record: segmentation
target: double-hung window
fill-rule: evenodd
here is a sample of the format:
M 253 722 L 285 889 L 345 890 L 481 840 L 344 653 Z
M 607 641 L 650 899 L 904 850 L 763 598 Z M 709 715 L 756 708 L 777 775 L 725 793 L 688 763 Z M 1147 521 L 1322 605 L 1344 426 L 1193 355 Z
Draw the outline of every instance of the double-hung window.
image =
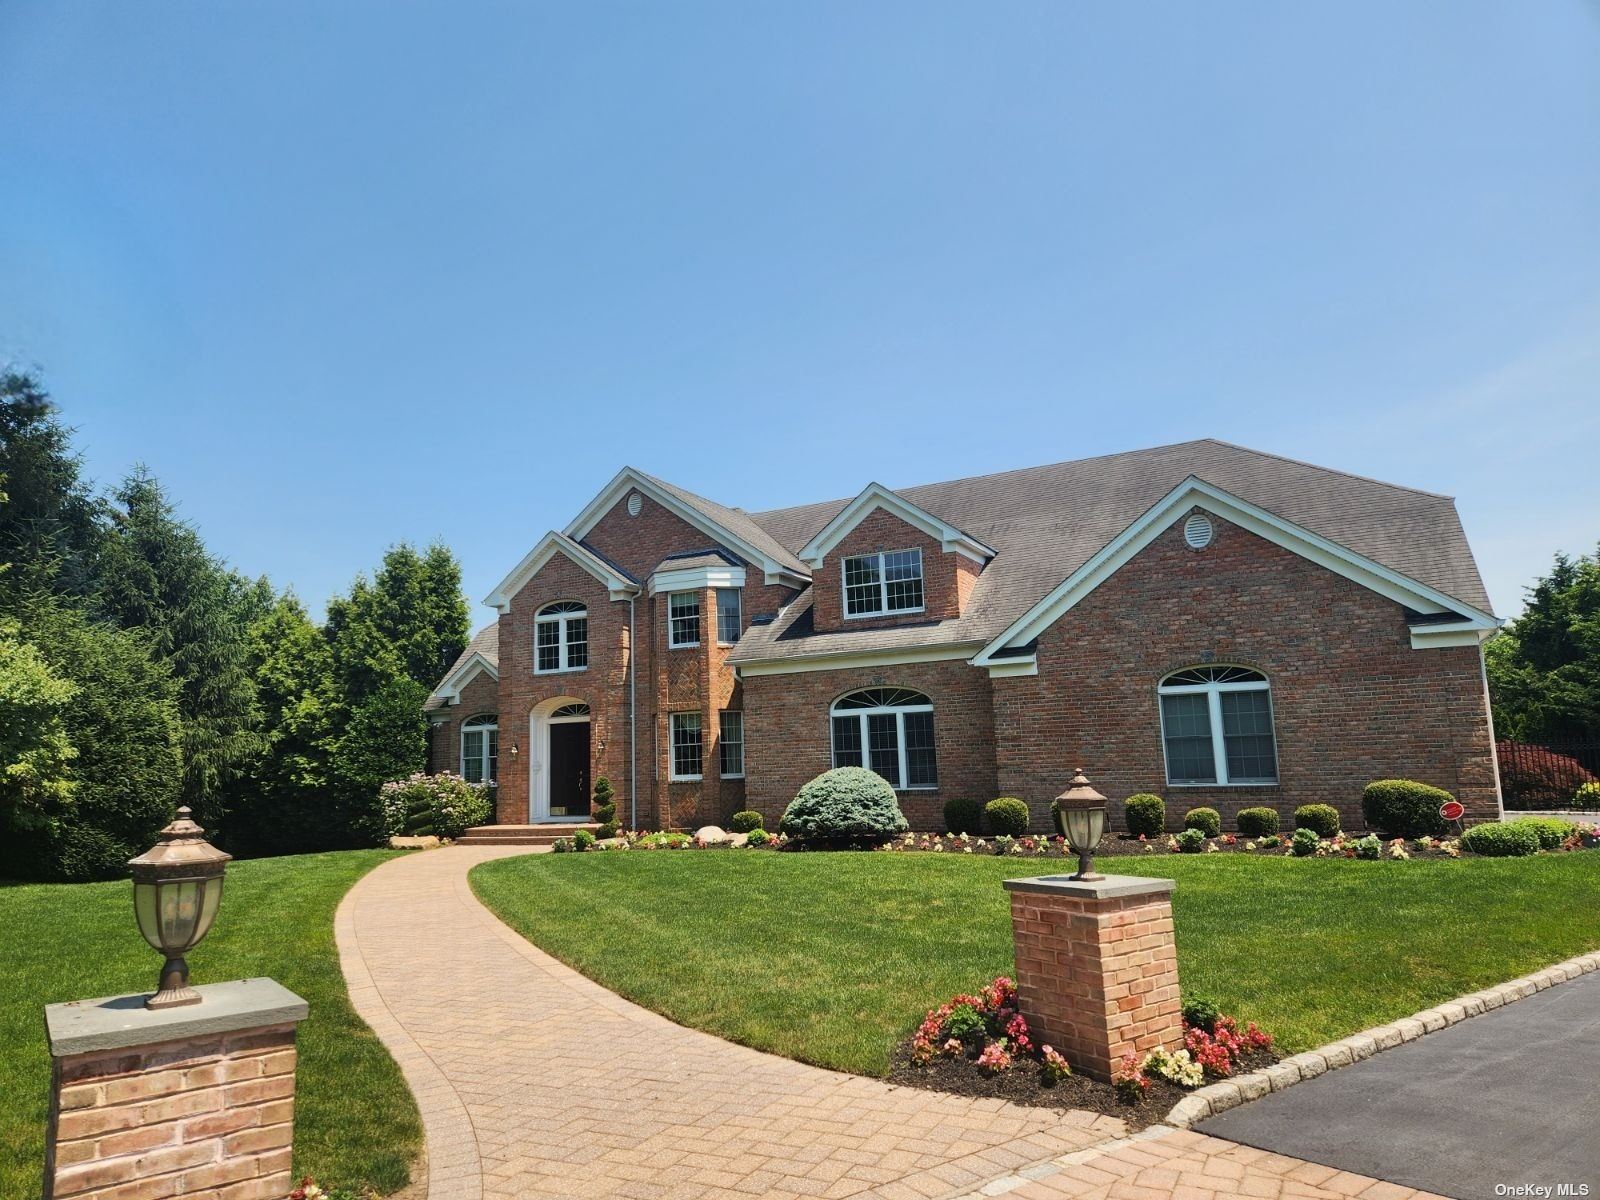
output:
M 694 647 L 700 645 L 701 597 L 698 591 L 671 592 L 668 598 L 669 648 L 681 648 Z
M 738 642 L 740 636 L 742 623 L 741 594 L 738 588 L 722 588 L 716 590 L 717 618 L 717 638 L 720 645 L 729 646 Z
M 741 778 L 745 775 L 744 760 L 744 735 L 742 710 L 725 710 L 720 713 L 719 736 L 719 775 L 724 778 Z
M 1262 673 L 1238 666 L 1206 665 L 1178 671 L 1163 679 L 1159 688 L 1160 714 L 1169 785 L 1258 785 L 1278 782 L 1270 684 Z
M 876 772 L 898 790 L 935 788 L 938 784 L 932 703 L 925 694 L 900 688 L 874 688 L 851 693 L 837 700 L 830 710 L 833 767 L 864 766 Z
M 678 712 L 669 714 L 670 746 L 670 778 L 674 781 L 692 781 L 701 779 L 703 774 L 702 739 L 702 719 L 699 713 Z
M 570 601 L 551 603 L 539 610 L 535 622 L 535 673 L 548 673 L 586 669 L 588 658 L 587 613 L 584 604 Z
M 468 719 L 461 726 L 461 776 L 470 783 L 493 783 L 497 777 L 498 741 L 497 717 L 492 714 L 481 714 Z
M 842 561 L 846 617 L 861 617 L 869 615 L 920 612 L 925 608 L 921 549 L 911 549 L 846 557 Z

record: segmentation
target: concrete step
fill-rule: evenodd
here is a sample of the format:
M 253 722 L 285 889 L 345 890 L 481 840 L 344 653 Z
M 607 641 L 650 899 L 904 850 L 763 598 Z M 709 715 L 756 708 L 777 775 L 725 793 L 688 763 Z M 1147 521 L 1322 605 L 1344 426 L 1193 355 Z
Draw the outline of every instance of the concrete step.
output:
M 561 838 L 570 837 L 580 829 L 594 832 L 599 828 L 596 823 L 570 824 L 552 824 L 482 826 L 469 828 L 456 843 L 464 845 L 549 845 Z

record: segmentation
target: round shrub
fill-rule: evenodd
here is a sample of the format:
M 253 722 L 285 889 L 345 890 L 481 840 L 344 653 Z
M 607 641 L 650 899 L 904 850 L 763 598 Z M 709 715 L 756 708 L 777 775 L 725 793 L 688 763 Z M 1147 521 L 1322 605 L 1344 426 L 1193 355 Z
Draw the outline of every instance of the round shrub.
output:
M 1207 837 L 1201 829 L 1190 827 L 1175 836 L 1178 851 L 1182 853 L 1199 853 L 1203 848 Z
M 1199 830 L 1205 837 L 1214 838 L 1221 835 L 1221 815 L 1216 809 L 1208 807 L 1196 807 L 1185 812 L 1184 823 L 1186 829 Z
M 804 784 L 785 812 L 780 825 L 781 832 L 798 840 L 817 843 L 880 842 L 908 830 L 908 824 L 900 809 L 892 787 L 879 775 L 862 767 L 841 767 L 827 771 Z
M 772 837 L 764 829 L 759 826 L 747 832 L 748 836 L 747 845 L 753 847 L 766 846 Z
M 1481 824 L 1468 829 L 1461 839 L 1464 847 L 1473 853 L 1494 857 L 1525 856 L 1535 854 L 1540 848 L 1538 831 L 1526 822 L 1518 822 Z
M 1320 840 L 1318 834 L 1310 828 L 1298 828 L 1294 834 L 1291 843 L 1292 853 L 1296 856 L 1310 856 L 1316 853 Z
M 1139 793 L 1128 797 L 1125 803 L 1125 819 L 1130 835 L 1159 836 L 1165 829 L 1165 803 L 1159 795 L 1148 793 Z
M 1548 850 L 1559 849 L 1565 841 L 1577 831 L 1578 826 L 1573 822 L 1558 818 L 1524 817 L 1508 823 L 1527 826 L 1533 830 L 1538 838 L 1541 849 Z
M 1196 996 L 1182 1001 L 1181 1015 L 1183 1022 L 1190 1026 L 1202 1029 L 1209 1033 L 1214 1031 L 1216 1021 L 1223 1014 L 1215 1001 L 1203 996 Z
M 1275 809 L 1268 807 L 1254 807 L 1241 810 L 1237 817 L 1237 825 L 1239 834 L 1246 837 L 1254 838 L 1277 834 L 1279 828 L 1279 815 Z
M 729 823 L 729 830 L 733 833 L 748 833 L 764 827 L 764 819 L 760 813 L 752 810 L 742 810 L 733 814 Z
M 983 805 L 976 799 L 957 797 L 946 801 L 943 810 L 946 831 L 950 833 L 975 835 L 981 832 L 983 812 Z
M 578 851 L 586 851 L 592 849 L 596 843 L 596 836 L 587 829 L 578 829 L 573 836 L 574 849 Z
M 1442 835 L 1447 829 L 1446 823 L 1439 813 L 1440 806 L 1453 800 L 1453 796 L 1442 789 L 1411 780 L 1379 780 L 1368 784 L 1363 793 L 1362 812 L 1367 826 L 1395 837 L 1411 838 Z
M 1002 797 L 991 801 L 984 808 L 985 822 L 990 833 L 999 836 L 1020 837 L 1026 833 L 1030 822 L 1029 808 L 1024 801 L 1013 797 Z
M 1294 822 L 1297 829 L 1309 829 L 1322 838 L 1332 838 L 1340 831 L 1341 819 L 1338 810 L 1331 805 L 1314 803 L 1301 806 L 1295 810 Z

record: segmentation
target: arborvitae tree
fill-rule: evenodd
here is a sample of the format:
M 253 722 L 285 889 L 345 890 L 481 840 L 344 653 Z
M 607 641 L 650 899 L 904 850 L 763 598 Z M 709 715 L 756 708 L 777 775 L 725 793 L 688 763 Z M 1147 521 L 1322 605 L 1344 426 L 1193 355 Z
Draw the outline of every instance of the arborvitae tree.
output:
M 241 620 L 235 577 L 207 551 L 197 532 L 178 517 L 156 480 L 141 468 L 135 471 L 114 494 L 113 524 L 101 555 L 100 608 L 121 627 L 147 630 L 155 656 L 167 663 L 179 689 L 179 707 L 183 720 L 181 801 L 194 809 L 196 820 L 209 830 L 225 829 L 232 787 L 262 748 L 255 728 L 254 687 L 247 666 L 247 632 Z
M 1551 572 L 1529 589 L 1526 610 L 1487 646 L 1486 654 L 1497 735 L 1503 738 L 1545 742 L 1600 739 L 1600 555 L 1573 559 L 1558 554 Z
M 384 782 L 404 778 L 425 768 L 427 723 L 422 707 L 429 690 L 407 678 L 396 677 L 354 706 L 346 730 L 338 742 L 334 759 L 335 795 L 351 845 L 381 844 L 385 836 L 378 809 L 378 791 Z

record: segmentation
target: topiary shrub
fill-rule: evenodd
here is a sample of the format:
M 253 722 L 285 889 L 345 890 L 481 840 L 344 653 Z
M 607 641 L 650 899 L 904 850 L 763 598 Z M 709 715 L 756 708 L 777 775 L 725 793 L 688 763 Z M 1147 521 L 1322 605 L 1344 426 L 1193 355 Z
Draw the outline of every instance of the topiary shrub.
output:
M 1375 780 L 1364 789 L 1362 800 L 1363 817 L 1368 827 L 1384 832 L 1390 836 L 1411 838 L 1442 835 L 1447 829 L 1446 823 L 1439 813 L 1440 806 L 1453 800 L 1453 795 L 1441 789 L 1415 780 Z
M 1533 829 L 1539 841 L 1540 848 L 1546 850 L 1559 849 L 1578 829 L 1578 824 L 1558 818 L 1523 817 L 1517 819 L 1507 824 L 1524 825 Z
M 1319 847 L 1320 839 L 1316 831 L 1309 828 L 1298 828 L 1291 839 L 1291 848 L 1293 855 L 1302 857 L 1314 855 Z
M 895 835 L 908 831 L 908 824 L 900 809 L 892 787 L 876 773 L 861 767 L 841 767 L 827 771 L 804 784 L 785 812 L 780 825 L 781 832 L 794 839 L 814 844 L 838 844 L 854 842 L 880 843 Z
M 1202 830 L 1198 828 L 1190 827 L 1176 835 L 1175 839 L 1178 851 L 1182 853 L 1199 853 L 1203 848 L 1207 837 Z
M 1331 838 L 1340 832 L 1341 820 L 1338 810 L 1331 805 L 1314 803 L 1301 806 L 1294 811 L 1294 822 L 1297 829 L 1309 829 L 1320 837 Z
M 1534 855 L 1540 848 L 1539 832 L 1524 820 L 1515 822 L 1482 824 L 1468 829 L 1462 837 L 1462 845 L 1474 854 L 1496 857 Z
M 592 800 L 592 819 L 600 826 L 596 832 L 598 838 L 613 838 L 617 832 L 615 792 L 607 777 L 601 776 L 595 782 Z
M 1027 832 L 1030 821 L 1029 809 L 1025 802 L 1013 797 L 1002 797 L 991 801 L 984 808 L 985 823 L 991 835 L 1019 837 Z
M 748 833 L 764 827 L 764 819 L 760 813 L 752 810 L 742 810 L 733 814 L 729 823 L 729 831 L 733 833 Z
M 1205 837 L 1215 838 L 1221 835 L 1221 815 L 1216 809 L 1208 807 L 1196 807 L 1186 811 L 1184 819 L 1185 828 L 1201 831 Z
M 1130 834 L 1137 836 L 1156 837 L 1165 831 L 1165 801 L 1158 795 L 1147 793 L 1139 793 L 1129 797 L 1125 802 L 1125 821 Z
M 983 811 L 983 805 L 975 799 L 959 797 L 946 800 L 943 811 L 946 831 L 950 833 L 975 835 L 981 832 Z
M 1237 825 L 1239 834 L 1246 837 L 1254 838 L 1277 834 L 1279 828 L 1279 815 L 1275 809 L 1268 807 L 1254 807 L 1241 810 L 1237 817 Z

